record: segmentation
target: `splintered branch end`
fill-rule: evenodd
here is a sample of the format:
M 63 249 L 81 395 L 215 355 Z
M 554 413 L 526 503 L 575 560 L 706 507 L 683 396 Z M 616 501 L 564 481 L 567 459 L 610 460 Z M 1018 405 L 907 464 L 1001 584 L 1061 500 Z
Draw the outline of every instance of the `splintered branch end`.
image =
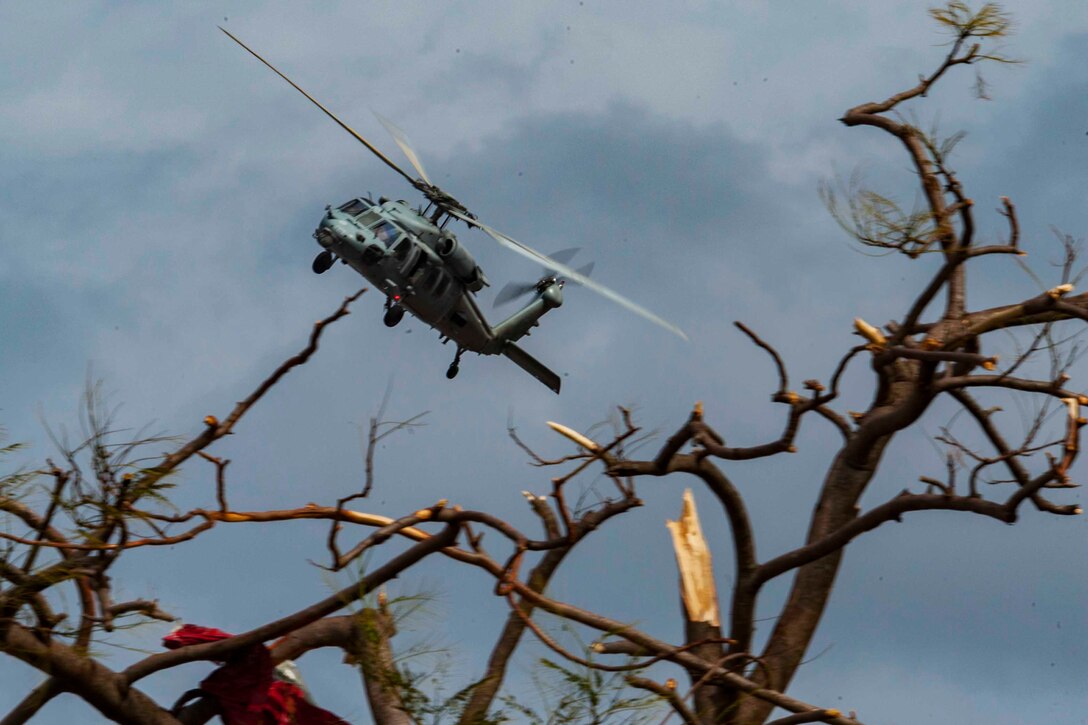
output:
M 600 452 L 601 446 L 586 436 L 564 425 L 551 421 L 547 421 L 547 425 L 552 429 L 588 451 L 595 453 Z

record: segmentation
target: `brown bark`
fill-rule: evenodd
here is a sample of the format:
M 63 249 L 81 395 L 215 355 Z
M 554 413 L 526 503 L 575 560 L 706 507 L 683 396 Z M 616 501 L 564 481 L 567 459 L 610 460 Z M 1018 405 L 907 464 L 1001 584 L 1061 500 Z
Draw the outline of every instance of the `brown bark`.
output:
M 934 395 L 920 388 L 919 377 L 925 374 L 926 366 L 913 361 L 900 360 L 878 372 L 882 381 L 875 403 L 859 428 L 835 458 L 828 472 L 812 517 L 806 545 L 824 539 L 854 519 L 858 512 L 857 503 L 878 468 L 885 448 L 895 433 L 913 423 L 925 410 Z M 820 620 L 834 584 L 842 556 L 841 547 L 820 558 L 799 568 L 784 607 L 761 657 L 765 666 L 755 675 L 756 680 L 777 691 L 785 691 L 802 660 Z M 773 707 L 766 702 L 750 698 L 742 702 L 736 721 L 740 723 L 760 723 L 768 717 Z
M 6 627 L 0 640 L 0 650 L 31 665 L 64 683 L 64 689 L 80 697 L 110 720 L 131 725 L 181 725 L 177 719 L 139 690 L 128 685 L 124 676 L 105 667 L 92 658 L 78 655 L 70 648 L 55 641 L 43 642 L 33 632 L 18 624 L 12 623 Z
M 390 641 L 397 631 L 392 616 L 385 607 L 363 609 L 354 623 L 356 654 L 364 687 L 375 725 L 413 725 L 413 721 L 405 709 L 398 685 L 399 672 L 396 665 Z
M 777 621 L 763 654 L 767 676 L 765 681 L 758 672 L 755 679 L 773 690 L 785 691 L 805 653 L 822 616 L 836 577 L 843 553 L 841 548 L 798 570 L 786 603 Z M 807 542 L 811 543 L 827 536 L 856 517 L 856 501 L 874 474 L 882 452 L 891 436 L 876 441 L 867 466 L 859 468 L 851 465 L 846 449 L 838 455 L 828 475 L 810 527 Z M 773 707 L 760 700 L 749 698 L 742 702 L 736 721 L 740 723 L 760 723 L 768 717 Z
M 60 681 L 55 678 L 50 677 L 37 686 L 0 721 L 0 725 L 22 725 L 27 722 L 46 704 L 62 692 Z

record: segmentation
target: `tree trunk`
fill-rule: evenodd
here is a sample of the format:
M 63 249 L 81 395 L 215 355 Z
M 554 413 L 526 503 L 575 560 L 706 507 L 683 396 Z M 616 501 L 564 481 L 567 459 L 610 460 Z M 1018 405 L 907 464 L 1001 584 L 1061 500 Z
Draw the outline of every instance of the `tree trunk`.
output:
M 712 662 L 722 659 L 723 651 L 718 598 L 714 579 L 711 552 L 702 533 L 691 489 L 684 489 L 682 515 L 677 521 L 667 521 L 667 526 L 672 536 L 680 578 L 681 599 L 685 613 L 685 637 L 688 644 L 702 642 L 691 649 L 692 653 Z M 725 717 L 726 697 L 720 686 L 701 683 L 702 674 L 695 671 L 688 671 L 695 690 L 693 696 L 696 715 L 707 724 L 721 723 Z
M 413 721 L 404 708 L 397 681 L 399 676 L 390 642 L 396 631 L 392 616 L 383 605 L 379 609 L 368 608 L 362 611 L 358 618 L 356 643 L 358 648 L 357 655 L 360 665 L 361 675 L 375 725 L 413 725 Z
M 763 659 L 769 678 L 764 682 L 770 689 L 785 692 L 802 660 L 823 614 L 841 562 L 843 550 L 838 550 L 798 569 L 789 596 L 763 653 Z M 893 437 L 889 434 L 873 442 L 863 462 L 851 462 L 853 448 L 848 445 L 838 454 L 829 471 L 813 517 L 806 543 L 811 543 L 827 536 L 856 517 L 858 500 L 875 473 L 885 447 Z M 773 709 L 773 705 L 757 698 L 747 698 L 741 703 L 736 723 L 757 725 L 765 721 Z
M 28 629 L 10 620 L 0 632 L 0 650 L 19 658 L 64 683 L 64 689 L 80 697 L 110 720 L 131 725 L 180 725 L 178 720 L 138 689 L 128 686 L 123 676 L 103 666 L 91 657 L 80 655 L 55 640 L 44 642 Z

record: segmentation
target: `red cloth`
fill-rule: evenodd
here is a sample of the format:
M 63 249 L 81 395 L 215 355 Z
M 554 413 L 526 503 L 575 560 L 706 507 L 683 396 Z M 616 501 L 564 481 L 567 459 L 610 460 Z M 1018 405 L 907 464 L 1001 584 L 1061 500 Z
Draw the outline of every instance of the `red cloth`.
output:
M 163 638 L 163 646 L 168 649 L 176 649 L 185 646 L 222 640 L 234 636 L 219 629 L 190 624 L 184 624 Z
M 274 667 L 269 650 L 260 643 L 243 649 L 230 657 L 226 662 L 200 683 L 200 689 L 217 701 L 225 725 L 349 725 L 344 720 L 308 702 L 303 691 L 296 685 L 274 679 Z M 163 646 L 172 649 L 226 639 L 234 636 L 217 629 L 187 624 L 163 638 Z

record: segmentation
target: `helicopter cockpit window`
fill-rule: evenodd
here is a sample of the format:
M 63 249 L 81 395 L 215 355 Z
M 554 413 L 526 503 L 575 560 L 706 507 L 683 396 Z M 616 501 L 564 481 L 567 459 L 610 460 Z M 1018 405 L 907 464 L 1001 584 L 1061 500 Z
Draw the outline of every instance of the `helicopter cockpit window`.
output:
M 400 231 L 389 222 L 382 222 L 371 229 L 379 241 L 380 241 L 388 247 L 400 236 Z
M 368 209 L 372 205 L 364 199 L 355 199 L 341 206 L 340 211 L 352 216 L 356 216 Z

